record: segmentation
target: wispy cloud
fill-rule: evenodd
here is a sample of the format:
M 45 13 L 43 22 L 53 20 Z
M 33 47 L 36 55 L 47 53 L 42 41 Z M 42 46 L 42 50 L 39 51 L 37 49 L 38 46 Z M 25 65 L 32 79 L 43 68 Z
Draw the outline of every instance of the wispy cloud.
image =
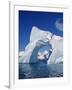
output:
M 57 19 L 55 23 L 56 28 L 61 31 L 63 31 L 63 20 L 61 19 Z

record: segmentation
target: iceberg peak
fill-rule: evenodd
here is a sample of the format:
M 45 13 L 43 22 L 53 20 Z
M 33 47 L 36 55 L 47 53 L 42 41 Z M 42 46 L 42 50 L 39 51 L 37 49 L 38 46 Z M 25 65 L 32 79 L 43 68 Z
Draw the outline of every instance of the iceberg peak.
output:
M 51 39 L 52 33 L 51 32 L 42 30 L 35 26 L 33 26 L 32 29 L 30 36 L 30 41 L 32 42 L 36 40 L 36 41 L 44 39 L 44 38 L 48 40 L 49 39 Z

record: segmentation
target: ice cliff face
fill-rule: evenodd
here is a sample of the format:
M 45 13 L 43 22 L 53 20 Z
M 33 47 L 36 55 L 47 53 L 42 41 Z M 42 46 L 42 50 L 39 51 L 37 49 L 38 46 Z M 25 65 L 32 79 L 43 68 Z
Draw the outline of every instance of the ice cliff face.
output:
M 48 61 L 49 64 L 58 63 L 60 63 L 60 60 L 62 63 L 63 51 L 63 38 L 59 36 L 53 35 L 52 39 L 48 42 L 52 45 L 52 53 Z
M 40 53 L 39 57 L 38 56 L 37 58 L 38 54 L 39 49 L 45 47 L 43 46 L 47 46 L 48 48 L 48 43 L 50 43 L 52 47 L 52 53 L 48 61 L 48 64 L 55 63 L 58 63 L 58 60 L 60 62 L 58 58 L 62 57 L 62 49 L 63 51 L 62 46 L 62 38 L 58 36 L 54 35 L 50 32 L 41 30 L 38 28 L 34 26 L 33 28 L 32 26 L 32 29 L 30 37 L 30 41 L 26 47 L 24 52 L 20 53 L 19 57 L 20 55 L 19 59 L 19 63 L 34 63 L 38 62 L 38 58 L 40 59 L 41 58 L 42 59 L 43 58 L 44 60 L 44 56 L 42 56 L 46 54 L 42 54 Z M 48 59 L 49 52 L 46 53 L 47 56 L 46 56 Z M 57 62 L 56 61 L 57 59 Z

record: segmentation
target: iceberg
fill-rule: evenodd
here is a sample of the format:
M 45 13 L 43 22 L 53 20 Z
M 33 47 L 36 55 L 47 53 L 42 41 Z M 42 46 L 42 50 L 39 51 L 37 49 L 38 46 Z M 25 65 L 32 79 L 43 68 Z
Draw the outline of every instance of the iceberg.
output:
M 34 63 L 38 62 L 37 56 L 39 49 L 47 45 L 48 45 L 48 41 L 51 39 L 52 33 L 47 31 L 41 30 L 38 28 L 34 26 L 33 25 L 32 30 L 30 36 L 30 40 L 24 51 L 24 53 L 19 59 L 19 63 Z
M 48 65 L 49 64 L 60 63 L 61 60 L 62 62 L 62 58 L 60 57 L 63 57 L 63 50 L 62 52 L 63 48 L 63 38 L 61 36 L 57 36 L 48 31 L 46 31 L 42 30 L 35 26 L 33 26 L 31 31 L 30 38 L 28 45 L 26 46 L 24 51 L 21 52 L 19 56 L 20 56 L 19 59 L 19 63 L 36 63 L 40 60 L 48 59 L 47 60 Z M 38 51 L 45 46 L 49 47 L 50 44 L 51 46 L 52 47 L 47 50 L 49 51 L 46 50 L 42 53 Z

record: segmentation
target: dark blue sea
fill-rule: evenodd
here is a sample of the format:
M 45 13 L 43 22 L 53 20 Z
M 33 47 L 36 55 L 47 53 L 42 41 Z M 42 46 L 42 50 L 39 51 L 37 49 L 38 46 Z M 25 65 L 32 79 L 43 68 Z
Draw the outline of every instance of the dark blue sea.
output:
M 39 78 L 44 78 L 57 77 L 63 77 L 63 63 L 57 64 L 50 64 L 50 65 L 41 61 L 37 63 L 27 64 L 29 63 L 19 63 L 19 79 L 26 79 Z

